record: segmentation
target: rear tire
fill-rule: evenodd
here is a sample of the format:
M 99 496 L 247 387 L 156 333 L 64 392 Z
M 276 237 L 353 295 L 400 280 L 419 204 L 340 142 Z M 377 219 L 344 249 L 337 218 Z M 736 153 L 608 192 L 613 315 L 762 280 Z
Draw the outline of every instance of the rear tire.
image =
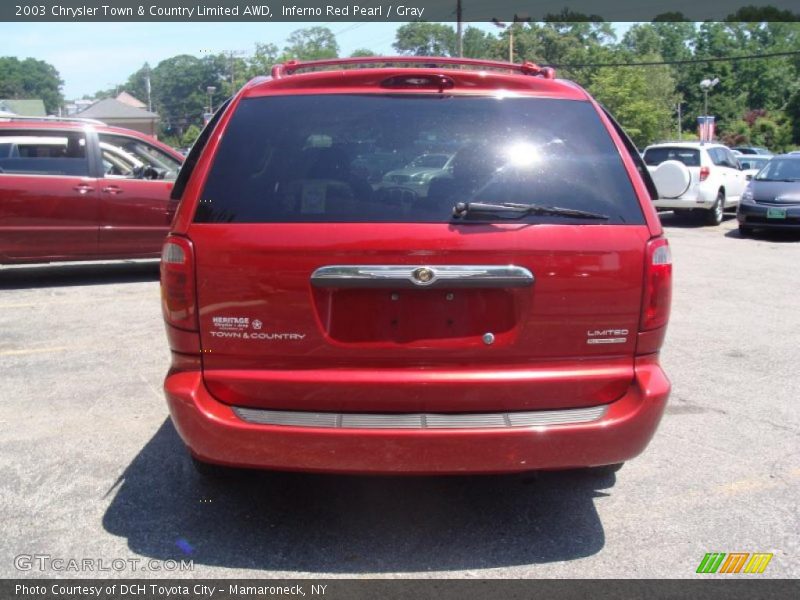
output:
M 231 479 L 242 475 L 242 470 L 217 464 L 205 462 L 193 456 L 191 456 L 192 463 L 196 471 L 202 478 L 210 480 L 218 480 Z
M 600 476 L 613 474 L 621 470 L 625 463 L 623 462 L 587 468 L 586 471 L 591 474 Z
M 707 212 L 705 216 L 705 221 L 707 225 L 717 226 L 722 223 L 724 215 L 724 208 L 725 198 L 723 192 L 719 190 L 715 203 Z

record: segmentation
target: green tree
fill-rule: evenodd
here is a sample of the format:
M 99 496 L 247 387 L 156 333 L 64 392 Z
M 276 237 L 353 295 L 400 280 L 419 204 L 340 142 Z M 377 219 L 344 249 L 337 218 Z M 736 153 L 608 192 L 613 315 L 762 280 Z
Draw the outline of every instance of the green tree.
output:
M 800 21 L 800 13 L 793 13 L 790 11 L 781 10 L 771 6 L 758 7 L 750 5 L 741 8 L 725 19 L 729 21 L 760 22 Z
M 462 39 L 463 53 L 465 57 L 483 59 L 494 58 L 495 48 L 497 44 L 497 38 L 493 35 L 475 27 L 469 26 L 464 31 Z
M 208 87 L 212 86 L 217 88 L 214 94 L 216 98 L 215 105 L 224 95 L 224 60 L 214 56 L 206 57 L 202 59 L 187 55 L 180 55 L 162 61 L 152 70 L 151 79 L 154 109 L 160 114 L 162 127 L 167 134 L 180 135 L 192 124 L 198 125 L 202 124 L 202 115 L 207 110 L 209 101 Z
M 287 39 L 287 45 L 284 49 L 284 59 L 313 60 L 336 58 L 339 54 L 339 47 L 334 34 L 329 28 L 317 26 L 294 31 Z
M 721 139 L 728 145 L 750 144 L 769 148 L 780 152 L 788 150 L 792 145 L 792 128 L 787 118 L 781 113 L 772 114 L 762 109 L 747 112 L 742 119 L 726 124 L 720 133 Z
M 452 26 L 446 24 L 417 21 L 400 26 L 396 32 L 393 47 L 399 54 L 418 56 L 453 56 L 457 54 L 456 32 Z
M 186 129 L 180 139 L 181 145 L 184 147 L 191 147 L 194 143 L 200 134 L 201 130 L 197 125 L 193 124 Z
M 746 145 L 750 145 L 750 126 L 745 120 L 741 119 L 727 123 L 723 129 L 719 133 L 719 137 L 722 142 L 729 146 Z
M 791 140 L 794 144 L 800 144 L 800 90 L 793 93 L 793 95 L 788 102 L 785 113 L 790 124 Z
M 15 57 L 0 57 L 0 97 L 12 99 L 42 99 L 48 114 L 56 114 L 63 101 L 61 87 L 63 83 L 58 72 L 54 66 L 46 62 L 32 58 L 21 60 Z
M 675 100 L 675 84 L 668 67 L 627 67 L 623 68 L 605 67 L 599 70 L 589 88 L 592 95 L 614 115 L 636 144 L 641 147 L 658 139 L 668 136 L 673 125 L 672 110 Z M 658 60 L 657 55 L 648 55 L 647 60 Z
M 350 55 L 350 57 L 373 57 L 378 55 L 371 50 L 363 48 L 360 48 L 353 51 Z
M 552 21 L 543 23 L 516 24 L 514 28 L 514 61 L 528 60 L 539 64 L 557 66 L 558 76 L 573 80 L 584 86 L 589 85 L 599 67 L 584 66 L 612 62 L 619 57 L 620 50 L 611 43 L 615 34 L 607 23 Z M 507 45 L 509 32 L 507 28 L 501 35 Z M 562 16 L 557 14 L 554 18 Z
M 210 70 L 219 74 L 221 80 L 219 90 L 219 94 L 221 98 L 226 98 L 236 93 L 251 77 L 249 69 L 250 65 L 248 61 L 243 57 L 242 53 L 230 51 L 210 56 L 206 59 L 209 63 Z M 259 74 L 268 74 L 268 72 Z
M 125 91 L 132 95 L 146 104 L 148 100 L 147 85 L 147 80 L 152 74 L 152 70 L 146 61 L 141 68 L 131 75 L 121 87 Z M 152 80 L 151 82 L 151 99 L 152 97 Z M 115 94 L 108 94 L 109 97 L 117 95 Z
M 269 74 L 273 66 L 279 62 L 279 50 L 277 46 L 271 43 L 257 43 L 253 54 L 247 62 L 247 73 L 249 78 Z
M 589 43 L 606 44 L 616 40 L 616 35 L 611 25 L 605 22 L 598 15 L 589 15 L 573 12 L 566 8 L 559 13 L 546 15 L 543 20 L 546 28 L 561 34 L 576 38 L 584 44 Z

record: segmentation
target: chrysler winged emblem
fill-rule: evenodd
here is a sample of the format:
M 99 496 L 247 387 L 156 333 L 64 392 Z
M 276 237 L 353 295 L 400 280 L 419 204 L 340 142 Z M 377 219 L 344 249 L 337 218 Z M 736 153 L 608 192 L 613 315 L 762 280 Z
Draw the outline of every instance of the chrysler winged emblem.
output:
M 419 267 L 414 270 L 411 275 L 413 283 L 417 285 L 427 285 L 432 283 L 435 279 L 435 274 L 433 270 L 427 267 Z

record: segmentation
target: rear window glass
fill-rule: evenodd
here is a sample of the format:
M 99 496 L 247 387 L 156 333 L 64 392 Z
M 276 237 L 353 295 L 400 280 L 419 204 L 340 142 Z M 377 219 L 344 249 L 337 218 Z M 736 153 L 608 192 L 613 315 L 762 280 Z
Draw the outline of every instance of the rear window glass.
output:
M 674 147 L 658 147 L 656 148 L 650 148 L 645 151 L 644 158 L 645 163 L 649 166 L 656 166 L 667 160 L 676 160 L 683 163 L 687 167 L 700 167 L 700 155 L 699 150 L 690 148 Z
M 533 203 L 597 212 L 610 216 L 608 221 L 582 221 L 588 223 L 643 223 L 643 214 L 620 156 L 591 103 L 551 99 L 394 95 L 303 95 L 243 99 L 229 123 L 201 195 L 195 220 L 203 223 L 306 222 L 449 222 L 456 202 Z M 529 220 L 564 223 L 565 219 L 528 215 Z
M 86 140 L 83 133 L 75 132 L 29 132 L 8 130 L 0 132 L 0 174 L 52 175 L 69 176 L 86 176 L 90 173 L 86 149 Z

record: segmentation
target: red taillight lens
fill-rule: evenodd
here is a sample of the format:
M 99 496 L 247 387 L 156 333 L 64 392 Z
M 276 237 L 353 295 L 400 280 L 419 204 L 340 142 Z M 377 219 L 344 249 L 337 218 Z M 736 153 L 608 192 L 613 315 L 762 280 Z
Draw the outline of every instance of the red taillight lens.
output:
M 672 265 L 670 249 L 667 240 L 663 238 L 656 238 L 649 241 L 647 245 L 642 312 L 640 330 L 645 331 L 659 328 L 666 325 L 669 317 L 671 300 L 672 274 Z
M 162 250 L 161 265 L 161 279 L 162 311 L 165 319 L 168 324 L 179 328 L 194 331 L 198 330 L 198 324 L 196 310 L 194 271 L 194 256 L 192 243 L 188 239 L 176 236 L 168 236 Z
M 700 168 L 699 175 L 699 181 L 705 181 L 708 177 L 710 173 L 710 168 L 706 166 Z

